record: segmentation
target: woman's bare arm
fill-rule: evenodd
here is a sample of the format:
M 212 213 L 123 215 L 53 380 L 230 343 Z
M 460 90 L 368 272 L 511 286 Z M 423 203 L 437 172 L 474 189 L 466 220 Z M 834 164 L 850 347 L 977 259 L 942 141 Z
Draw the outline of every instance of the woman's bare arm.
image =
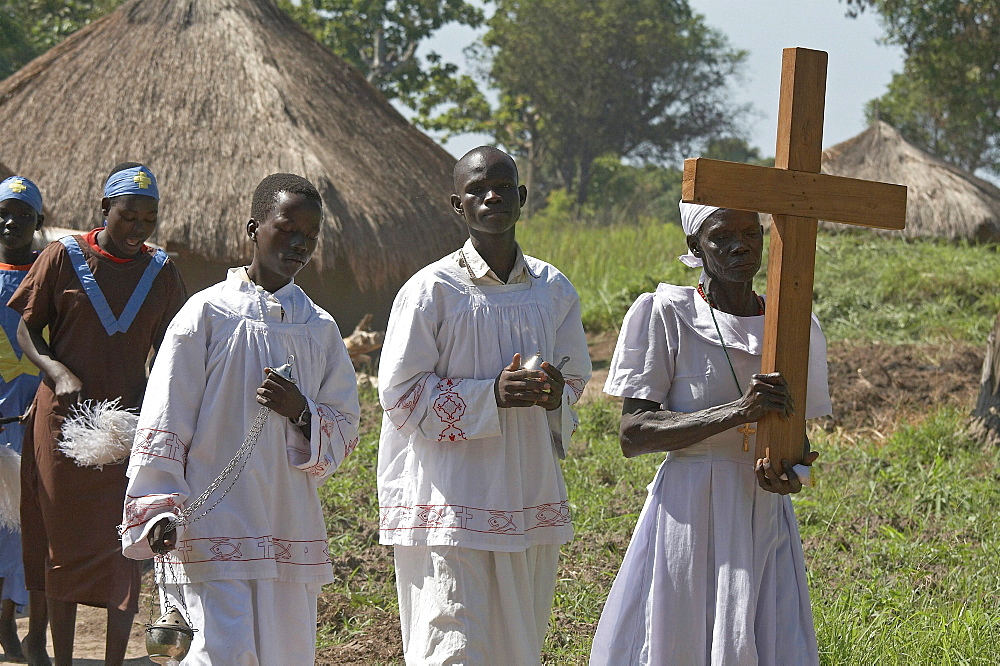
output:
M 18 342 L 27 358 L 48 377 L 52 380 L 54 393 L 61 404 L 68 405 L 78 401 L 83 387 L 81 381 L 66 366 L 56 359 L 55 355 L 44 338 L 42 329 L 29 327 L 22 319 L 19 323 L 17 335 Z
M 792 414 L 794 407 L 787 385 L 779 373 L 754 375 L 744 395 L 738 400 L 691 413 L 681 413 L 662 409 L 660 405 L 652 401 L 626 397 L 623 407 L 620 431 L 620 442 L 624 456 L 632 457 L 646 453 L 661 452 L 683 449 L 707 438 L 742 424 L 758 421 L 765 413 L 774 412 L 786 419 Z

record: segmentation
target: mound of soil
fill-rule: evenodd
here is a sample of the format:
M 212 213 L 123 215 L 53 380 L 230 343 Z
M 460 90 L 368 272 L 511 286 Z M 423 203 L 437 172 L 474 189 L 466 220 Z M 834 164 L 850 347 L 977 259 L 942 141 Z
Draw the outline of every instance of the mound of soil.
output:
M 859 345 L 840 343 L 829 347 L 828 353 L 829 381 L 834 412 L 833 416 L 821 420 L 821 426 L 830 431 L 841 428 L 847 431 L 887 436 L 902 422 L 911 421 L 932 410 L 948 405 L 971 410 L 978 394 L 985 347 L 959 343 L 948 345 L 891 345 L 873 344 Z

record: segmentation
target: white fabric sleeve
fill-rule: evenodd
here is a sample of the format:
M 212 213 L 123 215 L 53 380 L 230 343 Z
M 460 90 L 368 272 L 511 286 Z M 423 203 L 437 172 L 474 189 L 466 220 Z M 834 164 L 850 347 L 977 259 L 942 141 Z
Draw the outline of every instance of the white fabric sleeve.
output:
M 190 493 L 185 477 L 186 458 L 205 391 L 207 346 L 204 329 L 195 324 L 187 328 L 175 321 L 168 329 L 151 371 L 138 423 L 127 474 L 129 479 L 125 500 L 123 522 L 120 528 L 123 554 L 133 559 L 147 559 L 154 556 L 145 538 L 155 521 L 165 516 L 178 516 Z M 183 530 L 178 526 L 178 540 Z
M 358 427 L 360 414 L 356 376 L 346 348 L 337 329 L 335 338 L 327 346 L 332 358 L 317 397 L 306 396 L 309 411 L 312 415 L 310 437 L 308 442 L 299 428 L 286 419 L 286 450 L 289 463 L 301 470 L 317 477 L 321 482 L 330 476 L 356 447 L 359 441 Z
M 673 329 L 669 330 L 662 316 L 661 309 L 656 307 L 655 294 L 647 293 L 641 295 L 632 305 L 626 315 L 616 345 L 604 390 L 608 394 L 620 397 L 648 400 L 665 405 L 674 373 L 674 358 L 671 349 L 671 335 L 676 336 Z M 676 350 L 676 340 L 672 347 Z
M 420 308 L 399 298 L 393 306 L 380 360 L 379 381 L 380 402 L 389 419 L 404 436 L 416 434 L 433 441 L 466 441 L 502 435 L 494 390 L 495 378 L 481 379 L 441 377 L 434 372 L 439 360 L 436 337 L 436 325 Z
M 832 413 L 832 405 L 829 390 L 828 377 L 827 344 L 825 336 L 817 318 L 813 315 L 811 325 L 810 338 L 809 361 L 805 418 L 810 419 L 828 415 Z
M 569 443 L 579 424 L 579 419 L 575 411 L 571 406 L 579 401 L 592 374 L 592 366 L 582 323 L 579 300 L 574 291 L 574 299 L 572 304 L 556 332 L 553 357 L 549 363 L 558 364 L 563 358 L 569 357 L 562 369 L 565 386 L 560 407 L 546 414 L 554 446 L 560 458 L 565 458 Z

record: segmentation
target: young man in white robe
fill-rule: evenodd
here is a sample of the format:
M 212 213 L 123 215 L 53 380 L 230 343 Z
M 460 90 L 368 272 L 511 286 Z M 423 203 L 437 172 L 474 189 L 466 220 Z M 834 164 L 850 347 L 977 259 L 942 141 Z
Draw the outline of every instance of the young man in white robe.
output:
M 381 543 L 393 546 L 405 657 L 408 664 L 485 663 L 538 664 L 550 614 L 558 566 L 559 547 L 573 538 L 569 507 L 559 464 L 576 424 L 572 408 L 592 373 L 576 291 L 564 275 L 543 261 L 523 255 L 515 239 L 515 226 L 527 194 L 511 157 L 496 148 L 480 147 L 471 151 L 456 164 L 453 209 L 468 225 L 470 238 L 461 249 L 419 271 L 404 285 L 394 301 L 380 363 L 380 400 L 385 411 L 378 460 Z M 545 362 L 536 370 L 521 367 L 538 353 Z
M 196 631 L 186 664 L 256 664 L 309 665 L 314 664 L 317 598 L 321 586 L 333 580 L 326 530 L 317 490 L 358 444 L 359 405 L 354 371 L 335 320 L 311 301 L 292 280 L 315 250 L 323 214 L 320 195 L 306 179 L 290 174 L 273 174 L 258 184 L 246 230 L 255 247 L 251 265 L 230 270 L 226 280 L 193 296 L 172 321 L 151 372 L 129 465 L 122 538 L 124 554 L 139 560 L 159 555 L 158 575 L 170 605 L 180 609 Z M 239 465 L 185 525 L 177 520 L 186 504 L 199 497 L 234 457 L 262 406 L 272 409 L 242 472 Z M 291 359 L 294 384 L 271 371 Z

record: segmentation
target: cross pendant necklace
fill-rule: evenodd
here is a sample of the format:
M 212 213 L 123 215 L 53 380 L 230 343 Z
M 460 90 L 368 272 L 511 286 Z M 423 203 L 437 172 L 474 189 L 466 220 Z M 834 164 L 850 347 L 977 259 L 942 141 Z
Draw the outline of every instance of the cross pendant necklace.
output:
M 749 451 L 749 435 L 756 433 L 757 429 L 748 423 L 745 423 L 738 428 L 737 427 L 737 431 L 743 435 L 743 451 Z
M 711 315 L 723 350 L 730 368 L 738 392 L 741 397 L 743 393 L 738 379 L 714 313 L 715 308 L 704 290 L 702 285 L 698 284 L 697 290 L 699 294 L 709 306 Z M 743 451 L 749 451 L 749 435 L 756 433 L 757 428 L 748 423 L 744 423 L 736 430 L 743 435 Z M 754 294 L 758 301 L 759 315 L 763 313 L 763 303 L 759 296 Z

